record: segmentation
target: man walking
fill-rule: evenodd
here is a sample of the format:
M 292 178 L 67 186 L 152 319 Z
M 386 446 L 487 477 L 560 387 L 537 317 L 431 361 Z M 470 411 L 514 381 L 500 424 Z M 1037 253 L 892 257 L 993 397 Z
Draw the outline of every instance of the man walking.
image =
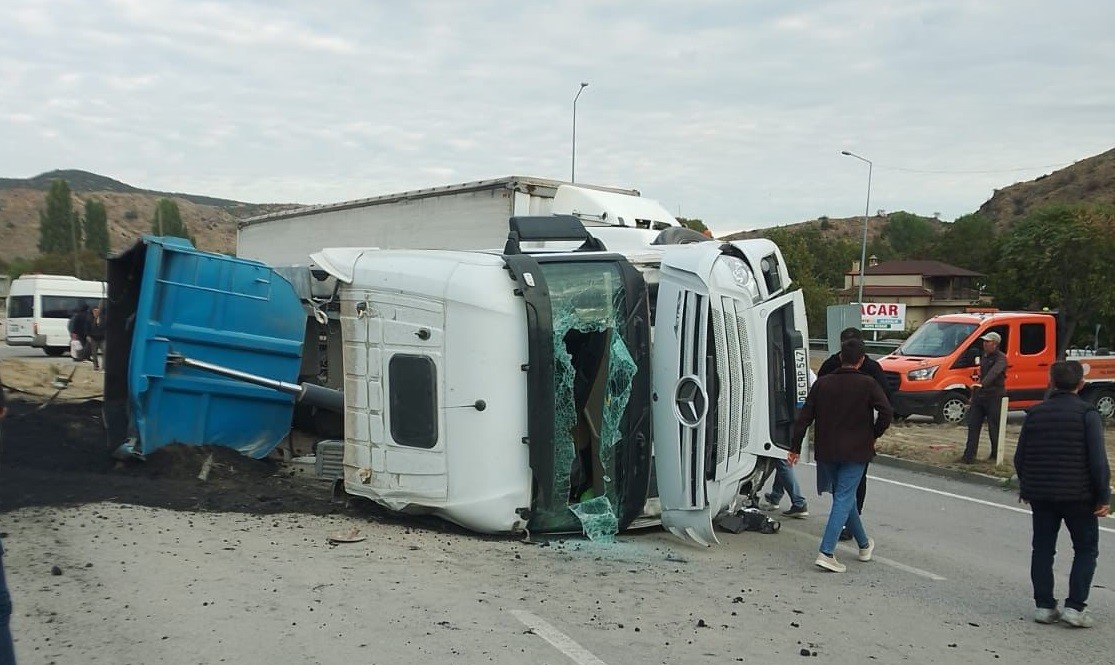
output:
M 881 366 L 877 361 L 865 355 L 863 363 L 859 371 L 872 377 L 882 388 L 889 402 L 892 392 Z M 839 351 L 825 360 L 817 372 L 818 376 L 824 376 L 830 374 L 840 368 L 841 364 Z M 858 514 L 862 515 L 867 491 L 867 467 L 856 490 L 856 509 Z M 840 344 L 851 339 L 863 340 L 862 332 L 853 326 L 840 331 Z M 846 528 L 841 531 L 839 539 L 845 541 L 853 539 L 851 534 Z
M 87 350 L 86 346 L 90 320 L 88 308 L 86 304 L 82 303 L 71 317 L 68 323 L 68 330 L 71 335 L 71 356 L 74 362 L 79 362 L 87 359 Z M 72 342 L 77 342 L 80 347 L 80 351 L 74 356 L 74 346 Z
M 105 324 L 103 311 L 99 305 L 93 307 L 90 313 L 86 327 L 85 350 L 85 356 L 92 360 L 94 371 L 100 371 L 100 357 L 103 353 L 105 334 Z
M 775 460 L 775 478 L 770 492 L 763 495 L 759 503 L 759 508 L 768 511 L 777 510 L 784 493 L 790 497 L 791 506 L 781 514 L 786 517 L 804 518 L 809 516 L 806 498 L 801 493 L 796 477 L 790 465 L 784 460 Z
M 0 665 L 15 665 L 15 660 L 13 643 L 10 628 L 10 618 L 12 610 L 12 605 L 6 582 L 3 565 L 3 546 L 0 542 Z M 0 384 L 0 426 L 7 413 L 6 401 L 1 381 Z M 0 429 L 0 453 L 2 453 L 2 429 Z
M 833 503 L 815 564 L 829 571 L 843 573 L 847 568 L 836 560 L 834 554 L 840 530 L 847 525 L 859 548 L 859 561 L 868 561 L 872 559 L 875 542 L 867 535 L 854 504 L 854 495 L 868 462 L 875 456 L 874 443 L 890 425 L 894 413 L 882 389 L 876 381 L 860 371 L 865 357 L 863 340 L 850 339 L 842 344 L 840 353 L 841 365 L 835 372 L 820 378 L 810 391 L 805 404 L 794 425 L 789 462 L 794 465 L 799 458 L 804 437 L 810 425 L 814 425 L 814 452 L 819 474 L 823 474 L 832 481 Z
M 1020 484 L 1020 499 L 1031 505 L 1033 530 L 1032 542 L 1031 578 L 1036 609 L 1034 617 L 1038 623 L 1053 623 L 1060 619 L 1074 627 L 1090 628 L 1095 621 L 1085 607 L 1097 563 L 1099 538 L 1098 518 L 1108 515 L 1110 499 L 1110 469 L 1104 445 L 1102 420 L 1095 408 L 1077 395 L 1084 385 L 1082 365 L 1076 361 L 1061 361 L 1053 364 L 1050 372 L 1053 391 L 1048 399 L 1030 410 L 1019 436 L 1014 461 Z M 1057 537 L 1062 520 L 1068 529 L 1073 545 L 1074 557 L 1069 580 L 1069 593 L 1061 613 L 1055 600 L 1053 567 Z
M 995 332 L 989 332 L 980 338 L 983 343 L 983 353 L 979 367 L 979 381 L 973 384 L 968 413 L 968 434 L 962 462 L 969 464 L 974 463 L 978 452 L 978 441 L 986 419 L 991 441 L 991 452 L 988 460 L 996 460 L 999 435 L 999 425 L 1006 380 L 1007 360 L 1005 354 L 1000 350 L 1001 336 Z

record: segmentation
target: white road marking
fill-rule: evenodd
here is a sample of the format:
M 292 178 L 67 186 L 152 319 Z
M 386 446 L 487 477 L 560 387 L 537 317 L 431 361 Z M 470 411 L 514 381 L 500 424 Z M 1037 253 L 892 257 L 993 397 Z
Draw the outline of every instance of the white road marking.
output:
M 935 581 L 947 581 L 946 577 L 887 558 L 874 555 L 873 561 L 914 575 L 923 577 Z M 780 531 L 788 532 L 800 536 L 812 539 L 818 539 L 817 535 L 794 529 L 789 529 L 783 526 Z M 854 548 L 848 545 L 839 545 L 838 547 L 843 551 L 851 554 L 858 555 L 858 548 Z
M 511 610 L 512 614 L 535 634 L 543 639 L 579 665 L 607 665 L 604 662 L 585 649 L 569 637 L 544 620 L 529 612 L 522 610 Z
M 911 489 L 919 490 L 925 492 L 978 504 L 1007 510 L 1028 515 L 1032 514 L 1030 510 L 1023 508 L 961 495 L 939 490 L 884 478 L 868 474 L 869 479 Z M 1107 527 L 1100 526 L 1098 530 L 1110 533 L 1115 533 L 1115 529 Z
M 872 480 L 887 483 L 905 488 L 918 490 L 950 498 L 966 501 L 973 503 L 1007 510 L 1028 515 L 1032 512 L 1027 509 L 965 496 L 953 493 L 889 479 L 869 474 L 868 478 Z M 1099 530 L 1105 532 L 1115 534 L 1115 529 L 1107 527 L 1100 526 Z M 816 462 L 809 462 L 809 466 L 816 466 Z

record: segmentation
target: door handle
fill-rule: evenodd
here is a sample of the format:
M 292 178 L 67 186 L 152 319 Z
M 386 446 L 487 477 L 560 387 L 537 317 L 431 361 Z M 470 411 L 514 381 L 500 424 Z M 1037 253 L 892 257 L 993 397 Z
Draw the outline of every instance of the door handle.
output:
M 1048 367 L 1051 365 L 1048 363 L 1038 363 L 1037 367 Z

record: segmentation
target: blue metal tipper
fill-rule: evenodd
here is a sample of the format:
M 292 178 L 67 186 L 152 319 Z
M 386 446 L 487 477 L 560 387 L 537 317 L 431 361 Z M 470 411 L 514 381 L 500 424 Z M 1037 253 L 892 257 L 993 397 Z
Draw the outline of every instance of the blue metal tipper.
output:
M 290 430 L 295 396 L 197 367 L 206 364 L 285 382 L 297 381 L 307 318 L 292 285 L 262 263 L 200 251 L 181 238 L 146 236 L 130 250 L 109 260 L 105 394 L 105 411 L 109 449 L 126 443 L 131 452 L 142 455 L 171 444 L 228 446 L 249 457 L 262 458 L 275 448 Z M 200 363 L 184 363 L 183 357 Z

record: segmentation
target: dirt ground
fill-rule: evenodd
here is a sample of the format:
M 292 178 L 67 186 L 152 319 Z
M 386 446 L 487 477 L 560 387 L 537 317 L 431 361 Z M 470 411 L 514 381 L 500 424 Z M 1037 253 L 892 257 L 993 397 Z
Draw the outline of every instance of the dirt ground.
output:
M 928 423 L 899 422 L 892 426 L 876 444 L 878 453 L 930 464 L 938 467 L 976 472 L 1005 478 L 1013 477 L 1014 471 L 1012 462 L 1022 422 L 1008 422 L 1004 444 L 1004 465 L 998 466 L 986 458 L 990 453 L 990 440 L 985 426 L 982 434 L 976 463 L 970 465 L 959 462 L 965 447 L 967 432 L 967 426 L 943 425 Z M 1109 460 L 1115 460 L 1115 430 L 1112 423 L 1107 423 L 1105 441 Z

